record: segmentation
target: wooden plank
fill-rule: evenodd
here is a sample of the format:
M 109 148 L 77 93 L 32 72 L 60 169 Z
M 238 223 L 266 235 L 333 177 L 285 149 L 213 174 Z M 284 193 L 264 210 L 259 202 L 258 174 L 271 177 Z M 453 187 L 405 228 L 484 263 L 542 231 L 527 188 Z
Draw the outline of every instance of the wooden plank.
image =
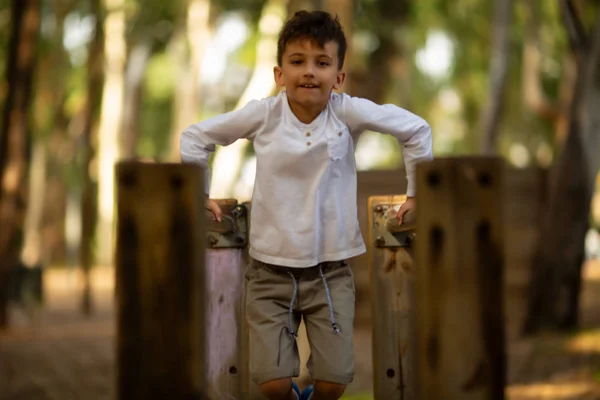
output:
M 244 309 L 245 299 L 244 270 L 249 260 L 247 247 L 209 248 L 207 252 L 206 277 L 208 285 L 208 308 L 207 312 L 208 330 L 208 387 L 207 391 L 210 399 L 254 399 L 256 395 L 256 389 L 254 383 L 249 379 L 248 338 L 248 332 Z M 215 199 L 224 215 L 231 215 L 239 203 L 234 199 Z M 209 230 L 216 228 L 215 232 L 219 232 L 219 224 L 213 223 L 209 225 Z
M 415 287 L 416 301 L 417 382 L 418 398 L 423 400 L 434 399 L 495 400 L 504 398 L 505 366 L 502 276 L 504 247 L 502 200 L 503 163 L 499 158 L 440 158 L 420 164 L 417 173 L 417 190 L 419 201 L 417 209 L 417 233 L 416 248 L 418 269 Z
M 415 398 L 412 333 L 413 323 L 412 291 L 414 271 L 412 256 L 403 248 L 379 248 L 374 245 L 376 240 L 371 229 L 369 229 L 368 250 L 370 260 L 372 313 L 373 317 L 373 335 L 372 340 L 373 362 L 373 387 L 375 400 L 400 399 L 410 400 Z M 368 199 L 369 227 L 374 224 L 374 211 L 378 205 L 402 204 L 407 196 L 373 196 Z
M 242 345 L 242 332 L 243 270 L 244 263 L 243 249 L 223 249 L 207 250 L 207 265 L 208 301 L 206 333 L 208 342 L 207 392 L 210 399 L 242 399 L 241 373 L 243 368 L 241 351 Z
M 116 254 L 117 368 L 116 398 L 121 399 L 195 399 L 206 398 L 202 390 L 206 387 L 205 311 L 207 302 L 203 273 L 205 252 L 203 170 L 198 166 L 177 164 L 148 164 L 133 162 L 124 162 L 117 165 L 117 185 L 118 213 Z

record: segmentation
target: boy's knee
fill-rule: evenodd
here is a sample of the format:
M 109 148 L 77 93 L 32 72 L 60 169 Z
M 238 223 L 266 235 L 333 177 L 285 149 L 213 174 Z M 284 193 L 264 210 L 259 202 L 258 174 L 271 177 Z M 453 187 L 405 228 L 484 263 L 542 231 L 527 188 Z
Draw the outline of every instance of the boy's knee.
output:
M 318 395 L 318 399 L 332 399 L 330 400 L 338 399 L 342 396 L 345 390 L 346 385 L 329 382 L 323 381 L 316 381 L 314 385 L 315 391 Z
M 281 378 L 260 384 L 260 388 L 261 394 L 270 400 L 289 400 L 292 388 L 292 382 L 291 378 Z

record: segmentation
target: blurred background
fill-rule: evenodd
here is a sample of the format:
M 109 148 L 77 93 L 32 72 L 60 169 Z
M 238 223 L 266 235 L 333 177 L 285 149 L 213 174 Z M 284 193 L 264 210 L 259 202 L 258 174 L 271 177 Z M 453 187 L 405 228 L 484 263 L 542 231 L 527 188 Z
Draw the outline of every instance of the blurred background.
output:
M 511 168 L 544 172 L 538 242 L 530 252 L 538 254 L 536 271 L 545 268 L 544 260 L 555 259 L 552 269 L 571 272 L 577 298 L 574 317 L 550 316 L 531 331 L 551 332 L 549 336 L 519 339 L 518 355 L 522 369 L 512 369 L 510 398 L 535 399 L 600 398 L 600 316 L 590 314 L 600 303 L 600 178 L 597 171 L 600 160 L 600 71 L 600 5 L 599 1 L 469 0 L 0 0 L 0 103 L 2 107 L 0 140 L 0 327 L 0 398 L 108 398 L 110 391 L 112 368 L 112 310 L 114 231 L 114 163 L 126 159 L 179 163 L 179 134 L 188 124 L 244 106 L 248 101 L 273 95 L 279 90 L 273 82 L 277 35 L 285 20 L 299 9 L 323 9 L 339 15 L 350 45 L 345 68 L 348 75 L 345 92 L 381 103 L 394 103 L 423 117 L 432 125 L 435 156 L 500 154 Z M 240 141 L 213 154 L 211 197 L 250 200 L 256 161 L 251 143 Z M 365 131 L 356 145 L 356 162 L 361 175 L 370 177 L 393 170 L 403 180 L 402 151 L 393 137 Z M 348 393 L 369 396 L 369 354 L 359 355 L 359 365 L 366 365 Z M 549 354 L 558 357 L 555 365 L 573 365 L 573 372 L 557 371 L 536 359 Z M 574 354 L 568 353 L 571 338 L 583 344 Z M 88 383 L 74 385 L 71 374 Z M 538 297 L 559 295 L 538 290 Z M 55 364 L 55 356 L 64 358 L 62 365 Z

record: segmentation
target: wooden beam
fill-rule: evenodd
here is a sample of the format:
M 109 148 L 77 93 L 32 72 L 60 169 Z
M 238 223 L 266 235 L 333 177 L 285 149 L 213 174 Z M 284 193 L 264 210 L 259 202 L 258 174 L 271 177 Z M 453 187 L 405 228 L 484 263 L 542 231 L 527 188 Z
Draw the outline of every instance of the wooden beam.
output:
M 437 159 L 419 164 L 417 175 L 417 191 L 418 195 L 416 252 L 419 269 L 415 280 L 417 379 L 418 399 L 424 399 L 504 400 L 505 366 L 503 299 L 503 269 L 504 259 L 502 194 L 503 162 L 497 157 Z
M 373 324 L 372 349 L 373 353 L 373 386 L 375 400 L 396 399 L 410 400 L 415 399 L 414 369 L 413 362 L 414 346 L 412 330 L 414 326 L 413 319 L 413 291 L 414 267 L 411 250 L 407 248 L 378 246 L 376 242 L 383 241 L 374 234 L 373 224 L 383 224 L 387 226 L 386 220 L 390 214 L 395 215 L 394 209 L 406 200 L 405 194 L 397 196 L 371 196 L 368 201 L 369 233 L 368 250 L 370 259 L 372 312 Z
M 206 312 L 208 301 L 203 271 L 205 266 L 204 197 L 203 170 L 198 166 L 177 164 L 149 164 L 133 162 L 124 162 L 117 165 L 117 188 L 118 210 L 116 254 L 117 366 L 116 398 L 121 399 L 204 399 L 206 384 Z

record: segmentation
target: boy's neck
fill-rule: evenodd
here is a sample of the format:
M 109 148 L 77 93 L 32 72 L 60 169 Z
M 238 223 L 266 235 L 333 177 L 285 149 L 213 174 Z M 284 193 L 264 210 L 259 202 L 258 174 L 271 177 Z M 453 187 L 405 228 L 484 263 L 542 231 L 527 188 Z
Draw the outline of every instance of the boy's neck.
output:
M 313 122 L 321 113 L 325 108 L 327 104 L 321 106 L 317 106 L 308 108 L 293 103 L 288 100 L 289 105 L 291 110 L 296 117 L 299 121 L 305 124 L 309 124 Z

